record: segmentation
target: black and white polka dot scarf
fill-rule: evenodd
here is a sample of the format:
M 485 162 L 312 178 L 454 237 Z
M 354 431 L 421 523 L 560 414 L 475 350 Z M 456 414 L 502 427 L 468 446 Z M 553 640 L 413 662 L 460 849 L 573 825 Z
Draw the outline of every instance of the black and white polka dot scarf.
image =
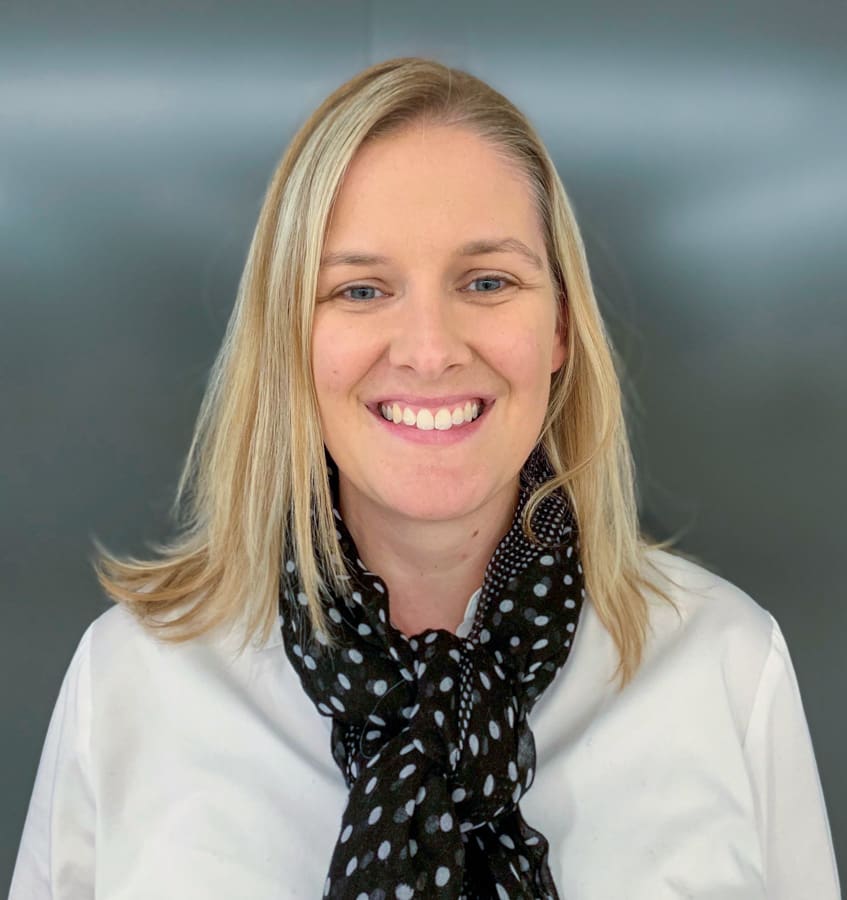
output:
M 322 714 L 332 718 L 332 752 L 350 791 L 325 885 L 324 897 L 348 900 L 408 900 L 412 898 L 464 898 L 468 900 L 535 900 L 558 897 L 548 863 L 548 841 L 524 821 L 518 803 L 533 781 L 537 754 L 527 714 L 569 656 L 584 596 L 575 523 L 565 496 L 559 491 L 542 501 L 532 521 L 543 547 L 530 542 L 523 533 L 519 516 L 533 488 L 553 474 L 538 447 L 522 470 L 519 500 L 512 526 L 495 551 L 485 573 L 471 630 L 466 639 L 438 628 L 408 638 L 390 624 L 388 590 L 379 576 L 366 570 L 336 509 L 338 532 L 353 581 L 352 600 L 338 599 L 328 612 L 338 627 L 340 648 L 328 653 L 311 635 L 293 564 L 288 560 L 281 598 L 285 649 L 309 697 Z

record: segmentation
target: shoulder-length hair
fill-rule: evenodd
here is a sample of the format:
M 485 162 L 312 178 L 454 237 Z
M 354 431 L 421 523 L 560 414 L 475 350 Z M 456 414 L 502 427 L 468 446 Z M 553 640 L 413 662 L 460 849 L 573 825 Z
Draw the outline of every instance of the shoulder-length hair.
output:
M 647 625 L 646 579 L 644 553 L 648 546 L 639 533 L 632 463 L 613 356 L 594 295 L 582 239 L 563 185 L 539 136 L 523 114 L 499 92 L 468 73 L 426 58 L 395 58 L 367 68 L 333 92 L 295 134 L 270 182 L 252 239 L 232 315 L 212 371 L 172 509 L 180 527 L 178 537 L 166 545 L 154 545 L 155 560 L 115 557 L 96 541 L 95 568 L 104 591 L 168 641 L 185 641 L 223 625 L 243 624 L 242 651 L 253 636 L 265 641 L 277 623 L 280 587 L 286 565 L 298 570 L 313 625 L 324 638 L 328 633 L 322 598 L 325 591 L 344 592 L 346 571 L 333 520 L 324 448 L 311 369 L 311 332 L 318 270 L 327 222 L 347 165 L 362 144 L 419 122 L 468 128 L 515 162 L 528 178 L 543 226 L 549 267 L 560 298 L 568 350 L 566 364 L 554 375 L 541 439 L 557 476 L 538 491 L 525 511 L 525 528 L 540 497 L 560 487 L 567 492 L 577 519 L 587 594 L 618 649 L 620 683 L 625 684 L 640 663 Z

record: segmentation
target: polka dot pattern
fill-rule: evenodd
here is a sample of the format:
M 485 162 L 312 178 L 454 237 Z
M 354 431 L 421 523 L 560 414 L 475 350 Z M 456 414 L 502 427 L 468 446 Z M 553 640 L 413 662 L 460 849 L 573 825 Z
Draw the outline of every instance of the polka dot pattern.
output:
M 585 595 L 574 519 L 563 491 L 553 492 L 538 505 L 532 523 L 539 543 L 532 543 L 523 533 L 520 514 L 534 489 L 554 475 L 542 451 L 537 447 L 522 470 L 519 500 L 511 528 L 496 549 L 486 570 L 471 630 L 465 639 L 440 628 L 409 637 L 390 626 L 388 586 L 366 568 L 336 509 L 336 526 L 351 578 L 350 598 L 336 598 L 327 612 L 337 625 L 339 647 L 328 653 L 310 630 L 293 563 L 285 562 L 280 603 L 286 653 L 319 713 L 332 718 L 331 750 L 350 790 L 323 893 L 326 898 L 450 898 L 468 900 L 558 898 L 548 863 L 548 841 L 524 821 L 518 804 L 533 782 L 536 760 L 534 739 L 528 725 L 528 713 L 568 658 Z

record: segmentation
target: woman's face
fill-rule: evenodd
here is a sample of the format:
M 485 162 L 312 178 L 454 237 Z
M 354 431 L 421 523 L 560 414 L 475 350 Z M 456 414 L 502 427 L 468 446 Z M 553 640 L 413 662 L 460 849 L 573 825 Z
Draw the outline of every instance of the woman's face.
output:
M 325 444 L 338 467 L 345 516 L 355 503 L 359 516 L 376 514 L 428 521 L 455 519 L 513 498 L 519 472 L 539 436 L 548 402 L 551 374 L 564 363 L 564 344 L 557 327 L 555 290 L 549 271 L 541 226 L 527 180 L 486 142 L 462 128 L 417 125 L 361 147 L 347 170 L 327 229 L 313 326 L 312 365 Z

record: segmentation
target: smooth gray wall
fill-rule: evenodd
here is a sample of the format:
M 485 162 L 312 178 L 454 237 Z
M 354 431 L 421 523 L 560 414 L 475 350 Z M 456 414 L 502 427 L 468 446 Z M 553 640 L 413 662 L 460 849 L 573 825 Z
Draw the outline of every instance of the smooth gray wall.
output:
M 487 1 L 483 4 L 358 2 L 266 3 L 152 2 L 131 11 L 111 1 L 44 5 L 16 0 L 0 6 L 0 541 L 3 617 L 0 885 L 10 874 L 44 734 L 65 667 L 87 623 L 107 606 L 88 567 L 92 534 L 114 549 L 139 553 L 169 532 L 167 512 L 211 360 L 220 341 L 265 185 L 286 143 L 308 112 L 337 84 L 371 62 L 406 53 L 430 54 L 483 76 L 527 111 L 548 143 L 583 227 L 598 290 L 626 368 L 645 517 L 656 537 L 680 534 L 679 546 L 742 587 L 777 617 L 787 637 L 803 693 L 838 849 L 845 853 L 844 556 L 847 304 L 847 7 L 842 0 L 713 4 L 698 2 L 599 0 L 584 4 Z

